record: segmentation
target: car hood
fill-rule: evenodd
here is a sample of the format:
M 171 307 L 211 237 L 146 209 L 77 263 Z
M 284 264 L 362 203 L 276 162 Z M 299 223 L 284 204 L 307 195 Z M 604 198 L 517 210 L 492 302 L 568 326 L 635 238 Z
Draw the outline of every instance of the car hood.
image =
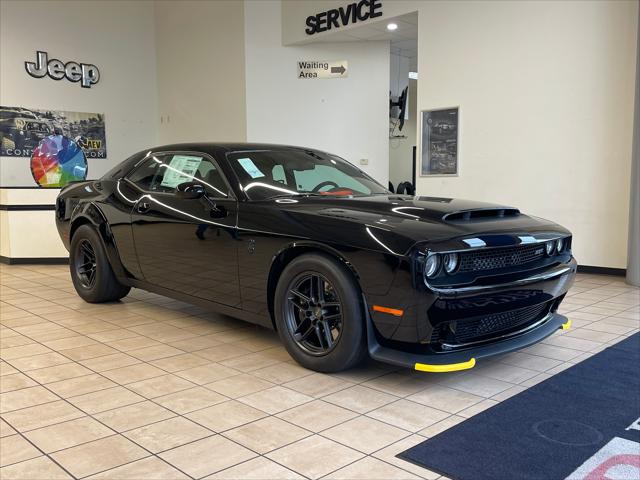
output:
M 442 248 L 462 249 L 470 246 L 468 239 L 480 237 L 487 246 L 501 246 L 519 243 L 523 235 L 532 235 L 538 233 L 570 233 L 558 225 L 543 219 L 523 214 L 516 208 L 476 201 L 435 197 L 395 195 L 381 195 L 365 197 L 302 197 L 298 199 L 284 199 L 276 200 L 281 208 L 311 231 L 310 237 L 322 237 L 324 232 L 330 232 L 330 237 L 325 240 L 362 247 L 361 241 L 375 248 L 383 248 L 402 255 L 416 243 L 423 242 L 442 244 Z

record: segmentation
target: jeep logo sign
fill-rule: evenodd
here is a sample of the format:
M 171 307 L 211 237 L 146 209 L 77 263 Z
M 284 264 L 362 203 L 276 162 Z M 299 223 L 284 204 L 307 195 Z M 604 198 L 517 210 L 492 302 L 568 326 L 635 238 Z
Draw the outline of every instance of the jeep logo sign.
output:
M 72 82 L 80 82 L 81 88 L 89 88 L 100 80 L 100 74 L 98 68 L 94 65 L 70 61 L 65 64 L 61 61 L 57 59 L 48 60 L 48 53 L 43 51 L 37 51 L 36 58 L 36 62 L 25 62 L 25 68 L 28 74 L 35 78 L 42 78 L 47 75 L 55 80 L 61 80 L 65 77 Z

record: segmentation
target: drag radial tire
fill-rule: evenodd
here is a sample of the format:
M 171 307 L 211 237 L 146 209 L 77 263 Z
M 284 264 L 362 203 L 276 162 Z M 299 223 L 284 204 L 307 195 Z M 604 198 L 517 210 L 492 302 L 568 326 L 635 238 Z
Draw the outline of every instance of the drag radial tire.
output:
M 308 253 L 296 258 L 287 265 L 280 277 L 276 288 L 274 305 L 275 319 L 279 335 L 290 355 L 302 366 L 320 372 L 337 372 L 354 366 L 364 358 L 367 352 L 365 340 L 365 321 L 360 290 L 353 275 L 348 268 L 329 255 L 318 253 Z
M 96 230 L 91 225 L 82 225 L 74 233 L 71 241 L 69 262 L 72 281 L 79 296 L 84 300 L 90 303 L 98 303 L 119 300 L 130 292 L 130 287 L 122 285 L 116 278 L 107 258 L 103 245 Z

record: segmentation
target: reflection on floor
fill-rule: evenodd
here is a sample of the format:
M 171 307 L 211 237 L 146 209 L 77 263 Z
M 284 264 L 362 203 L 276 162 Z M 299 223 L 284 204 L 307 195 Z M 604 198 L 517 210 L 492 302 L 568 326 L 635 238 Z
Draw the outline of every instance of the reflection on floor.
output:
M 0 477 L 4 479 L 102 478 L 106 479 L 257 478 L 439 478 L 437 474 L 395 458 L 395 454 L 535 384 L 639 330 L 640 292 L 615 277 L 581 275 L 561 308 L 573 320 L 573 329 L 555 334 L 539 345 L 480 364 L 472 371 L 447 374 L 425 374 L 370 362 L 355 370 L 335 375 L 324 375 L 305 370 L 293 362 L 272 332 L 186 304 L 136 290 L 119 304 L 89 305 L 75 295 L 66 266 L 1 266 L 1 326 Z

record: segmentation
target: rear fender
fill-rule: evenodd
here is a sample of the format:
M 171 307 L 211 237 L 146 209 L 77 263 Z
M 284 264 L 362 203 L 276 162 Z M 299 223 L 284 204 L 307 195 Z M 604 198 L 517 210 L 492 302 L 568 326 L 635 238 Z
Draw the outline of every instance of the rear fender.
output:
M 101 210 L 94 202 L 89 203 L 78 204 L 72 215 L 70 234 L 70 242 L 75 231 L 79 227 L 84 224 L 89 224 L 93 226 L 98 233 L 110 264 L 118 280 L 124 280 L 128 278 L 126 271 L 122 265 L 115 241 L 106 218 Z

